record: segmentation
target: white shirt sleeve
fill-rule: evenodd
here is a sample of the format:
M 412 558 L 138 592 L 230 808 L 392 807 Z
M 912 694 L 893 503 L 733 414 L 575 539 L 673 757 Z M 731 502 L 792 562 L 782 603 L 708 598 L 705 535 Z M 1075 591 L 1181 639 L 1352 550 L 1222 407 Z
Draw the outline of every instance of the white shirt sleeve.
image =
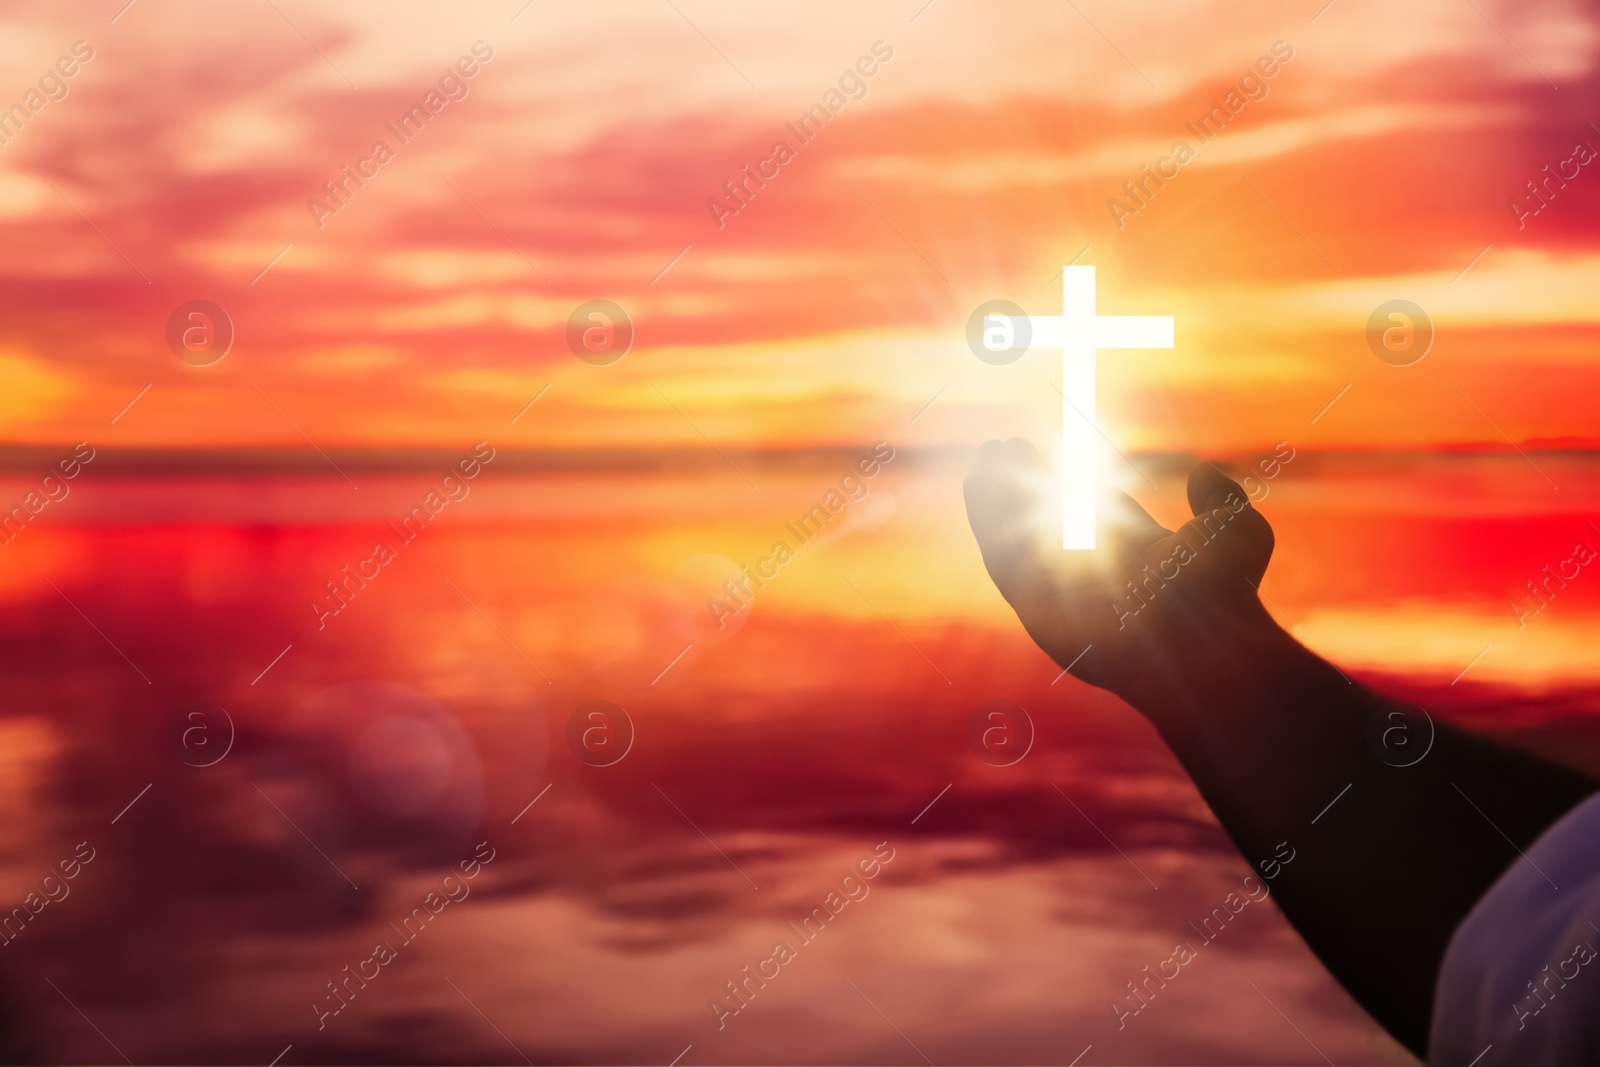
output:
M 1489 889 L 1453 934 L 1438 976 L 1430 1039 L 1429 1067 L 1467 1067 L 1600 1065 L 1600 860 L 1600 797 L 1597 793 L 1552 825 Z

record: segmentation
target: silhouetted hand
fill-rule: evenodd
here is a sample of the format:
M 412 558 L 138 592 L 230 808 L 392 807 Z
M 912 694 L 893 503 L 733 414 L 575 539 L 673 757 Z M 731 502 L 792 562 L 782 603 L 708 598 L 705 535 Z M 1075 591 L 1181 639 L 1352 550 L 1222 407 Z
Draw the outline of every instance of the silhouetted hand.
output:
M 1200 463 L 1190 473 L 1186 494 L 1195 518 L 1172 532 L 1161 526 L 1133 499 L 1119 492 L 1102 517 L 1095 551 L 1062 550 L 1058 479 L 1033 444 L 1016 437 L 1006 442 L 988 441 L 979 450 L 978 471 L 965 481 L 966 508 L 988 572 L 1035 642 L 1076 677 L 1120 695 L 1148 713 L 1139 696 L 1169 685 L 1183 685 L 1182 674 L 1242 626 L 1276 628 L 1255 593 L 1273 549 L 1273 533 L 1240 485 L 1210 463 Z
M 1500 837 L 1524 854 L 1550 825 L 1600 786 L 1594 779 L 1440 723 L 1434 725 L 1426 760 L 1397 769 L 1373 738 L 1372 723 L 1387 723 L 1396 702 L 1353 680 L 1298 642 L 1269 617 L 1255 589 L 1273 552 L 1273 534 L 1239 485 L 1209 463 L 1190 472 L 1186 498 L 1196 517 L 1172 532 L 1159 525 L 1134 501 L 1119 492 L 1102 514 L 1096 551 L 1062 550 L 1058 478 L 1028 441 L 985 442 L 965 490 L 968 514 L 989 573 L 1036 643 L 1078 678 L 1116 693 L 1151 720 L 1243 855 L 1272 882 L 1272 898 L 1351 995 L 1420 1057 L 1427 1057 L 1430 1019 L 1446 948 L 1463 918 L 1505 873 L 1509 857 L 1502 841 L 1468 819 L 1466 804 L 1494 814 Z M 1293 864 L 1295 845 L 1332 809 Z M 1528 911 L 1528 937 L 1543 918 Z M 1475 1036 L 1460 1060 L 1480 1047 Z

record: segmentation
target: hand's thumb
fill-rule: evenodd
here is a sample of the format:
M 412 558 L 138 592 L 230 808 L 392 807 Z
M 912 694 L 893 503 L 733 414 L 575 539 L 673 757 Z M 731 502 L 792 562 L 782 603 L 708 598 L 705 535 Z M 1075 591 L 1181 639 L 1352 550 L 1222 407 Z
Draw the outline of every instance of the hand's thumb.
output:
M 1254 507 L 1245 488 L 1213 464 L 1201 461 L 1189 474 L 1186 498 L 1196 518 L 1190 525 L 1200 524 L 1208 535 L 1213 525 L 1229 531 L 1229 536 L 1221 538 L 1216 548 L 1253 583 L 1259 583 L 1273 550 L 1274 537 L 1269 523 Z
M 1187 500 L 1193 515 L 1199 515 L 1227 505 L 1230 494 L 1241 500 L 1248 500 L 1248 495 L 1241 485 L 1212 463 L 1203 460 L 1191 470 L 1187 483 Z

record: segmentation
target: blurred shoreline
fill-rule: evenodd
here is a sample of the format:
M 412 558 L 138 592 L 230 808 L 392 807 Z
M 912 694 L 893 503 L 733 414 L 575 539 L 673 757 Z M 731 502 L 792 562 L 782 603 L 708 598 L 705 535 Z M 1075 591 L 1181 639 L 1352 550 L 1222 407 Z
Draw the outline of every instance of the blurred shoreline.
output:
M 329 461 L 344 469 L 372 471 L 424 471 L 452 465 L 468 442 L 459 445 L 419 448 L 326 446 L 320 450 L 307 447 L 154 448 L 101 445 L 95 472 L 270 474 L 331 473 Z M 727 459 L 771 470 L 810 469 L 813 465 L 850 461 L 873 443 L 864 439 L 859 443 L 796 448 L 766 448 L 719 445 L 717 451 L 699 445 L 677 448 L 533 449 L 497 446 L 497 468 L 531 472 L 695 471 L 704 468 L 727 468 Z M 1600 442 L 1549 441 L 1510 446 L 1498 442 L 1397 449 L 1353 447 L 1329 449 L 1297 448 L 1297 454 L 1315 462 L 1335 464 L 1407 463 L 1540 456 L 1584 462 L 1600 459 Z M 1185 472 L 1201 458 L 1223 463 L 1247 461 L 1272 450 L 1271 443 L 1257 449 L 1193 452 L 1124 450 L 1125 458 L 1144 473 Z M 71 442 L 56 444 L 0 444 L 0 474 L 51 467 Z M 897 446 L 897 453 L 913 463 L 941 463 L 966 460 L 975 453 L 975 445 Z

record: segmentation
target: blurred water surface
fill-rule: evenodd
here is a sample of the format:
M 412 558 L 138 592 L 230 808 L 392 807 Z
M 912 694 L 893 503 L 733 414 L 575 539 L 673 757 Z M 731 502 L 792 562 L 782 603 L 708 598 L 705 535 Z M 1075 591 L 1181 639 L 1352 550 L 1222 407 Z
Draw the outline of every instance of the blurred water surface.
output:
M 840 482 L 854 455 L 806 455 L 659 470 L 644 464 L 539 471 L 492 463 L 408 541 L 391 526 L 438 485 L 442 470 L 176 472 L 92 467 L 1 550 L 0 902 L 22 910 L 0 955 L 7 1056 L 75 1062 L 296 1062 L 1068 1063 L 1141 1063 L 1411 1062 L 1336 987 L 1269 903 L 1253 904 L 1122 1027 L 1112 1006 L 1249 873 L 1151 729 L 1122 705 L 1075 682 L 1032 647 L 986 581 L 959 506 L 964 456 L 903 453 L 866 482 L 867 493 L 808 543 L 788 526 Z M 1596 530 L 1564 501 L 1590 498 L 1599 467 L 1577 452 L 1542 456 L 1559 496 L 1514 456 L 1299 456 L 1261 502 L 1279 537 L 1265 592 L 1306 641 L 1374 683 L 1405 689 L 1437 714 L 1593 767 L 1598 578 L 1583 573 L 1519 626 L 1511 599 Z M 1033 745 L 1009 766 L 973 749 L 973 712 L 997 699 L 1026 710 Z M 733 615 L 707 606 L 780 540 L 794 553 Z M 1181 461 L 1150 462 L 1157 493 L 1133 479 L 1158 519 L 1182 519 Z M 22 470 L 0 479 L 7 500 L 38 480 Z M 800 925 L 820 908 L 829 921 L 819 935 Z M 61 862 L 93 852 L 67 880 Z

